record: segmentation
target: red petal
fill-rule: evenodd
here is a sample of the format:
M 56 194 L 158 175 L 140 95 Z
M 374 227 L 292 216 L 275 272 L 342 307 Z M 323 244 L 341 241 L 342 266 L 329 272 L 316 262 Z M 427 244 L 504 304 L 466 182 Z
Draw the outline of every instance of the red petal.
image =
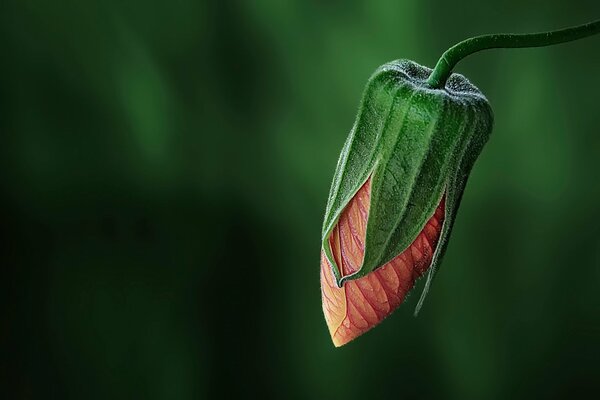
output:
M 342 288 L 337 288 L 330 264 L 322 252 L 321 259 L 321 282 L 323 311 L 334 345 L 342 346 L 367 331 L 379 323 L 401 304 L 405 296 L 412 288 L 415 282 L 431 265 L 432 257 L 439 238 L 444 217 L 445 202 L 443 197 L 438 207 L 421 232 L 409 247 L 402 253 L 386 264 L 361 278 L 345 282 Z M 370 178 L 361 188 L 343 211 L 336 226 L 333 230 L 329 240 L 333 255 L 344 276 L 357 271 L 362 263 L 367 220 L 370 202 Z

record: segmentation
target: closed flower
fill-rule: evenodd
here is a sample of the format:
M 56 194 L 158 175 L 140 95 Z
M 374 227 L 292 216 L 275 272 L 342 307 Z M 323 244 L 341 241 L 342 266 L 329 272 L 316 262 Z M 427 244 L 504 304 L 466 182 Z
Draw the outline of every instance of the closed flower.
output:
M 328 199 L 322 233 L 321 258 L 321 282 L 323 310 L 335 346 L 343 345 L 375 326 L 400 305 L 419 277 L 428 274 L 425 287 L 417 308 L 421 305 L 445 248 L 470 171 L 488 138 L 492 127 L 492 111 L 485 97 L 462 75 L 452 74 L 443 89 L 434 89 L 425 84 L 431 70 L 406 59 L 381 66 L 368 81 L 355 123 L 341 152 Z

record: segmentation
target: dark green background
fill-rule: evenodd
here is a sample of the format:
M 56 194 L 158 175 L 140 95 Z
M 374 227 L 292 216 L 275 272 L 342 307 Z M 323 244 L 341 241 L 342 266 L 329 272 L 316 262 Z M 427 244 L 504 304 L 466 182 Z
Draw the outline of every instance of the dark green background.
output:
M 0 284 L 0 386 L 10 398 L 107 399 L 123 398 L 176 399 L 239 397 L 345 399 L 400 398 L 490 399 L 571 398 L 598 389 L 600 353 L 600 137 L 599 133 L 600 37 L 546 49 L 492 51 L 471 57 L 457 67 L 487 95 L 495 111 L 495 130 L 471 177 L 441 271 L 418 319 L 412 317 L 416 294 L 379 327 L 344 348 L 333 348 L 322 316 L 318 274 L 320 232 L 328 188 L 342 143 L 353 121 L 364 83 L 376 66 L 396 58 L 409 58 L 431 67 L 446 47 L 468 36 L 489 32 L 546 30 L 580 23 L 600 17 L 598 1 L 503 1 L 460 4 L 445 0 L 377 1 L 79 1 L 3 0 L 0 6 L 0 156 L 2 272 Z

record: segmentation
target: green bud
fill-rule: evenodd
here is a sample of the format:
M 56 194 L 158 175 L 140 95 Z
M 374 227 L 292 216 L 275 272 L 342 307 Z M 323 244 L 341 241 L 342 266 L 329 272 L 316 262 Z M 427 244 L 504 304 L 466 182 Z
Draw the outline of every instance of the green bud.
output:
M 427 281 L 419 306 L 425 295 L 445 248 L 470 171 L 491 133 L 493 118 L 491 107 L 483 94 L 462 75 L 452 74 L 443 89 L 432 89 L 425 83 L 432 70 L 408 60 L 398 60 L 381 66 L 370 78 L 365 89 L 356 120 L 341 152 L 330 191 L 322 231 L 322 250 L 331 266 L 336 283 L 340 288 L 345 281 L 357 279 L 382 266 L 403 252 L 415 240 L 445 195 L 445 216 L 439 239 L 429 268 Z M 364 256 L 361 267 L 353 273 L 343 276 L 329 246 L 329 238 L 343 210 L 362 186 L 370 177 L 371 181 L 370 205 L 364 241 Z

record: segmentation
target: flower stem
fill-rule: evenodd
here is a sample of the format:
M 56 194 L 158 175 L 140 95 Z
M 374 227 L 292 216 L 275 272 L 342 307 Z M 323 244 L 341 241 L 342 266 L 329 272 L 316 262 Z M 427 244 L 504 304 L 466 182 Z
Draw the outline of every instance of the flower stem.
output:
M 469 38 L 458 43 L 447 50 L 438 61 L 433 71 L 427 81 L 427 85 L 433 88 L 443 88 L 455 65 L 464 58 L 472 54 L 483 50 L 495 48 L 509 48 L 542 47 L 576 40 L 600 33 L 600 20 L 596 20 L 585 24 L 560 30 L 551 31 L 539 33 L 523 34 L 490 34 Z

